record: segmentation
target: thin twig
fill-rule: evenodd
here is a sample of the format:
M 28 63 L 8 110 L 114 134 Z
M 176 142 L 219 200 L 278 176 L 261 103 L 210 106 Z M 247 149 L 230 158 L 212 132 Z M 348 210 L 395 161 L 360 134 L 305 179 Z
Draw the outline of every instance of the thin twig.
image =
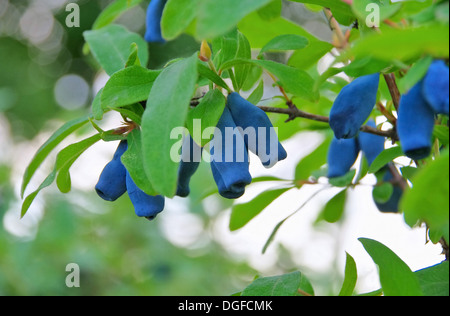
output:
M 324 123 L 329 123 L 329 118 L 325 116 L 316 115 L 302 111 L 295 107 L 294 109 L 288 108 L 289 109 L 272 107 L 263 106 L 259 106 L 259 108 L 266 112 L 270 113 L 274 113 L 283 114 L 289 115 L 290 118 L 295 118 L 299 117 L 308 119 Z M 359 129 L 363 132 L 369 133 L 397 140 L 398 138 L 396 131 L 392 129 L 387 131 L 382 131 L 377 129 L 370 126 L 364 125 Z
M 395 126 L 397 121 L 397 120 L 386 108 L 381 102 L 377 102 L 376 107 L 377 105 L 378 110 L 388 119 L 391 124 Z
M 324 12 L 328 20 L 329 24 L 331 28 L 335 33 L 339 41 L 339 46 L 338 48 L 344 49 L 347 45 L 348 43 L 346 38 L 339 24 L 335 18 L 334 17 L 330 9 L 326 8 L 324 8 Z
M 384 77 L 390 92 L 394 106 L 398 112 L 400 101 L 401 95 L 396 82 L 395 75 L 392 73 L 388 74 L 384 74 Z

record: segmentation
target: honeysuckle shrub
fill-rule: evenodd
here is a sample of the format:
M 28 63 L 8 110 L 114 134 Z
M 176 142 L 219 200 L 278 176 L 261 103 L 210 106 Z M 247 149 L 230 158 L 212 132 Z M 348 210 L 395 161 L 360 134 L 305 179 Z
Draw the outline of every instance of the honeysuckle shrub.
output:
M 202 0 L 132 1 L 118 0 L 112 2 L 98 17 L 91 30 L 85 32 L 83 52 L 94 59 L 98 68 L 109 76 L 105 85 L 94 98 L 90 113 L 65 123 L 39 149 L 24 172 L 22 188 L 22 216 L 26 216 L 27 210 L 39 192 L 55 182 L 61 193 L 71 190 L 70 167 L 87 149 L 101 141 L 119 144 L 115 155 L 102 172 L 95 189 L 100 197 L 111 202 L 127 192 L 137 215 L 154 221 L 164 208 L 164 201 L 178 196 L 189 198 L 189 183 L 202 158 L 208 162 L 216 185 L 208 195 L 217 194 L 222 198 L 234 200 L 245 194 L 246 187 L 257 181 L 279 181 L 283 188 L 269 189 L 246 203 L 235 203 L 232 208 L 229 227 L 231 231 L 241 229 L 284 193 L 308 185 L 343 189 L 327 202 L 317 221 L 336 223 L 343 219 L 348 190 L 361 185 L 366 177 L 374 176 L 373 199 L 380 212 L 396 213 L 411 227 L 426 226 L 430 242 L 442 245 L 447 259 L 449 234 L 449 172 L 448 129 L 449 97 L 448 76 L 449 36 L 448 1 L 425 0 L 400 2 L 357 0 L 291 0 L 305 5 L 312 12 L 321 12 L 333 35 L 330 42 L 322 41 L 303 27 L 282 17 L 282 0 Z M 448 261 L 414 272 L 390 249 L 378 241 L 360 237 L 361 243 L 378 267 L 381 287 L 368 295 L 448 295 Z M 314 131 L 322 136 L 323 142 L 299 162 L 290 179 L 281 179 L 276 176 L 254 179 L 249 170 L 250 152 L 255 153 L 267 170 L 289 157 L 281 142 L 302 131 Z M 260 277 L 236 295 L 314 295 L 314 288 L 301 271 L 277 276 Z M 29 192 L 30 180 L 46 157 L 73 132 L 91 123 L 94 134 L 59 151 L 52 171 L 39 187 Z M 147 8 L 145 34 L 138 34 L 117 23 L 117 17 L 137 5 Z M 344 281 L 338 296 L 356 295 L 357 270 L 354 259 L 348 253 Z M 113 111 L 120 113 L 125 123 L 105 132 L 101 127 L 104 114 Z M 199 48 L 193 53 L 179 47 L 174 52 L 170 43 L 183 36 L 189 36 Z M 270 246 L 287 218 L 275 225 L 262 251 Z M 265 87 L 272 85 L 278 92 L 275 96 L 263 99 Z M 318 67 L 324 56 L 332 59 L 326 69 L 319 72 Z M 168 59 L 158 63 L 151 59 L 155 51 L 160 56 L 167 52 Z

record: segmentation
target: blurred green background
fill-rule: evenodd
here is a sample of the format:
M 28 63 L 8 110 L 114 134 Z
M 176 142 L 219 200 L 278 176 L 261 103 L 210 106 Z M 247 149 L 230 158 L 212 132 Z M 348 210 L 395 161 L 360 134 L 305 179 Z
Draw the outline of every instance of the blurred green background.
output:
M 83 54 L 83 31 L 90 29 L 96 17 L 110 1 L 77 1 L 81 14 L 80 27 L 69 28 L 65 25 L 67 1 L 49 0 L 42 1 L 0 0 L 0 220 L 0 295 L 228 295 L 243 288 L 256 274 L 242 259 L 231 257 L 214 239 L 207 230 L 212 217 L 206 213 L 201 203 L 197 203 L 188 210 L 169 203 L 167 209 L 175 210 L 175 215 L 165 221 L 165 226 L 177 223 L 173 228 L 180 230 L 179 242 L 169 240 L 160 221 L 149 222 L 136 217 L 129 199 L 126 195 L 114 203 L 106 203 L 99 199 L 93 190 L 94 181 L 117 145 L 107 144 L 92 147 L 93 156 L 78 165 L 81 170 L 87 164 L 94 174 L 80 175 L 78 183 L 85 184 L 85 188 L 78 187 L 75 176 L 73 190 L 64 196 L 51 187 L 37 199 L 24 219 L 19 219 L 21 201 L 19 192 L 23 171 L 37 149 L 54 130 L 66 121 L 89 113 L 92 99 L 102 82 L 102 76 L 92 58 Z M 123 15 L 118 22 L 127 26 L 130 30 L 144 34 L 145 2 Z M 65 283 L 68 263 L 78 263 L 81 273 L 80 288 L 68 288 Z M 191 38 L 181 37 L 174 45 L 189 52 L 199 47 Z M 153 49 L 151 66 L 156 67 L 172 56 L 164 56 Z M 44 164 L 31 185 L 33 191 L 49 170 L 49 165 Z M 110 120 L 113 126 L 120 126 L 120 121 L 115 117 Z M 85 128 L 79 134 L 93 133 L 93 129 Z M 54 156 L 48 159 L 50 164 Z
M 208 165 L 203 163 L 193 178 L 190 198 L 167 200 L 165 210 L 152 223 L 136 217 L 127 195 L 112 203 L 102 201 L 95 193 L 93 188 L 103 167 L 112 157 L 116 144 L 100 143 L 89 149 L 72 167 L 72 191 L 64 196 L 53 185 L 41 192 L 24 218 L 20 220 L 20 188 L 24 171 L 37 149 L 62 123 L 89 114 L 92 99 L 108 78 L 99 68 L 92 56 L 83 54 L 83 32 L 90 29 L 98 15 L 112 0 L 77 0 L 81 14 L 80 27 L 70 28 L 65 25 L 67 0 L 0 0 L 0 295 L 228 295 L 240 291 L 251 282 L 256 275 L 273 275 L 299 270 L 307 275 L 319 294 L 337 293 L 342 283 L 345 263 L 345 251 L 349 251 L 358 262 L 360 274 L 359 291 L 377 290 L 378 278 L 376 267 L 357 241 L 358 236 L 372 237 L 391 246 L 416 270 L 441 261 L 440 247 L 425 246 L 425 232 L 421 230 L 412 232 L 404 223 L 400 215 L 381 215 L 372 204 L 366 204 L 362 210 L 354 200 L 343 224 L 312 227 L 318 213 L 332 194 L 324 195 L 284 224 L 275 241 L 263 256 L 260 251 L 276 224 L 300 206 L 315 191 L 305 186 L 300 193 L 295 189 L 277 201 L 239 232 L 229 233 L 228 224 L 230 202 L 216 196 L 203 199 L 203 195 L 215 187 Z M 310 132 L 293 135 L 305 121 L 299 120 L 279 132 L 293 137 L 284 143 L 290 155 L 283 166 L 266 171 L 252 166 L 253 176 L 269 174 L 291 179 L 299 159 L 316 146 L 320 138 Z M 190 55 L 200 47 L 191 37 L 184 35 L 164 46 L 150 45 L 150 68 L 159 68 L 172 58 Z M 290 2 L 283 12 L 285 17 L 302 20 L 302 25 L 326 41 L 331 41 L 331 32 L 323 17 L 304 10 L 301 4 Z M 116 21 L 132 31 L 144 34 L 146 0 L 122 16 Z M 25 194 L 35 189 L 51 170 L 58 147 L 37 172 Z M 70 263 L 78 263 L 81 273 L 79 289 L 66 287 L 66 266 Z M 108 112 L 100 125 L 105 129 L 117 127 L 121 125 L 121 117 Z M 85 127 L 64 142 L 63 146 L 94 132 L 92 127 Z M 247 201 L 267 186 L 258 182 L 250 187 L 243 201 Z M 370 187 L 355 190 L 355 196 L 371 199 Z M 285 117 L 276 117 L 284 127 Z

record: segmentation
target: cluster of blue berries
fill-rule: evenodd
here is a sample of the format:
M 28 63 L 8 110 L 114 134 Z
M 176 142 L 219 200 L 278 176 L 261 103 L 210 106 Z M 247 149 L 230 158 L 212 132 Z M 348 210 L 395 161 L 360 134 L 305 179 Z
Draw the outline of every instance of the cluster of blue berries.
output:
M 238 93 L 234 92 L 228 95 L 226 106 L 217 126 L 217 131 L 211 141 L 211 168 L 214 179 L 218 187 L 220 196 L 230 199 L 235 199 L 243 195 L 245 191 L 245 187 L 252 182 L 252 178 L 249 172 L 249 159 L 248 150 L 258 156 L 264 166 L 269 168 L 287 157 L 286 151 L 278 140 L 273 126 L 266 113 L 262 110 L 243 98 Z M 227 128 L 231 131 L 240 131 L 232 133 L 232 139 L 228 138 Z M 265 144 L 263 148 L 259 148 L 260 143 Z M 259 142 L 260 138 L 263 138 L 263 142 Z M 250 131 L 251 136 L 245 131 Z M 272 146 L 275 142 L 276 146 Z
M 334 138 L 331 142 L 327 158 L 328 164 L 328 177 L 333 178 L 345 175 L 355 163 L 360 151 L 364 154 L 369 164 L 384 150 L 385 138 L 381 136 L 360 132 L 360 128 L 368 119 L 376 102 L 380 75 L 376 73 L 358 78 L 343 88 L 336 99 L 330 112 L 330 126 L 334 133 Z M 432 146 L 432 135 L 437 114 L 449 115 L 449 67 L 442 61 L 433 61 L 425 77 L 421 80 L 407 93 L 401 98 L 396 128 L 402 149 L 406 156 L 415 160 L 424 159 L 430 155 Z M 398 212 L 398 204 L 403 192 L 401 185 L 395 181 L 391 166 L 387 165 L 378 172 L 382 174 L 382 182 L 393 182 L 394 189 L 390 199 L 384 203 L 375 202 L 379 210 L 383 212 Z M 375 122 L 369 119 L 367 126 L 376 127 Z
M 225 198 L 234 199 L 241 197 L 245 192 L 245 187 L 253 181 L 249 171 L 249 150 L 259 157 L 263 165 L 268 168 L 287 157 L 287 153 L 276 137 L 276 146 L 273 147 L 275 130 L 266 113 L 243 98 L 237 93 L 233 92 L 228 97 L 226 106 L 217 125 L 216 133 L 210 143 L 211 162 L 210 164 L 213 177 L 218 188 L 219 194 Z M 152 220 L 164 209 L 165 197 L 160 195 L 152 196 L 145 193 L 136 185 L 121 161 L 121 157 L 127 151 L 127 140 L 122 140 L 119 145 L 112 159 L 104 168 L 100 175 L 99 180 L 95 188 L 98 195 L 106 201 L 115 201 L 127 191 L 135 210 L 136 215 Z M 181 150 L 181 159 L 178 171 L 177 196 L 186 197 L 190 194 L 189 182 L 191 178 L 199 167 L 200 159 L 197 155 L 202 152 L 202 148 L 189 136 L 184 138 Z M 258 146 L 259 142 L 254 142 L 250 139 L 258 139 L 261 132 L 266 134 L 266 145 L 263 149 Z M 257 133 L 249 138 L 248 128 Z M 237 153 L 242 152 L 242 157 Z M 231 141 L 228 135 L 232 136 Z
M 274 128 L 265 112 L 243 98 L 237 93 L 233 92 L 228 96 L 226 106 L 217 125 L 217 129 L 210 143 L 211 170 L 220 195 L 229 199 L 235 199 L 241 197 L 245 192 L 245 187 L 252 182 L 252 177 L 249 172 L 249 150 L 259 157 L 264 166 L 269 168 L 287 157 L 287 153 L 279 142 Z M 95 188 L 98 195 L 106 201 L 115 201 L 127 191 L 135 210 L 136 215 L 152 220 L 165 208 L 165 197 L 160 195 L 154 196 L 148 195 L 136 185 L 121 161 L 121 157 L 127 151 L 127 141 L 123 140 L 119 145 L 112 159 L 105 167 L 102 172 Z M 182 197 L 187 197 L 190 193 L 189 183 L 191 178 L 197 170 L 200 164 L 203 149 L 189 136 L 184 138 L 181 150 L 181 159 L 178 171 L 178 179 L 176 195 Z M 161 17 L 167 0 L 152 0 L 148 6 L 145 37 L 146 41 L 153 43 L 165 43 L 161 33 Z M 232 132 L 229 138 L 228 128 Z M 248 128 L 251 128 L 252 133 L 248 133 Z M 276 141 L 273 147 L 274 137 Z M 259 138 L 263 138 L 262 143 Z
M 404 152 L 410 158 L 416 160 L 424 159 L 430 155 L 432 146 L 432 135 L 435 123 L 436 114 L 442 114 L 449 115 L 449 68 L 443 61 L 437 60 L 432 63 L 425 77 L 421 80 L 407 93 L 402 98 L 400 102 L 398 117 L 397 128 L 398 135 Z

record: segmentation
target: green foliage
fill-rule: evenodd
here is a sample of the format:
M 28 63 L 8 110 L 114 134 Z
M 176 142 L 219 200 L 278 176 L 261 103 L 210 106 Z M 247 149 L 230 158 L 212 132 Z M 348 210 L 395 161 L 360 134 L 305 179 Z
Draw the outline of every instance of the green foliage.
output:
M 299 272 L 292 272 L 292 273 L 271 277 L 258 278 L 251 284 L 242 291 L 241 296 L 305 296 L 301 293 L 305 293 L 309 295 L 314 295 L 312 287 L 309 281 Z
M 184 125 L 188 111 L 188 106 L 193 95 L 196 82 L 197 82 L 197 56 L 194 55 L 191 57 L 177 62 L 164 69 L 155 81 L 152 89 L 148 97 L 147 106 L 142 118 L 142 127 L 143 133 L 142 138 L 143 154 L 146 158 L 144 161 L 144 168 L 156 191 L 168 197 L 174 197 L 176 189 L 178 164 L 173 161 L 170 156 L 172 147 L 176 141 L 171 134 L 173 129 Z
M 131 32 L 117 20 L 130 9 L 143 5 L 141 0 L 117 0 L 108 5 L 96 18 L 90 30 L 83 31 L 85 59 L 89 59 L 94 69 L 105 72 L 110 78 L 91 101 L 91 114 L 69 121 L 55 131 L 38 150 L 25 169 L 20 193 L 23 198 L 32 178 L 55 148 L 89 122 L 98 133 L 66 146 L 58 152 L 52 171 L 35 190 L 24 198 L 21 211 L 23 218 L 40 191 L 55 183 L 60 192 L 68 194 L 72 189 L 70 170 L 75 161 L 89 148 L 100 141 L 128 140 L 128 149 L 121 160 L 138 187 L 149 195 L 162 195 L 169 199 L 174 198 L 177 190 L 179 163 L 173 159 L 181 145 L 181 131 L 187 130 L 198 144 L 207 149 L 213 134 L 202 137 L 205 130 L 217 126 L 226 105 L 226 96 L 232 92 L 246 92 L 247 100 L 266 111 L 278 131 L 279 140 L 287 140 L 300 132 L 312 132 L 322 137 L 322 142 L 297 163 L 290 179 L 282 179 L 273 175 L 256 178 L 252 182 L 274 182 L 280 186 L 264 190 L 245 203 L 223 202 L 230 210 L 229 231 L 242 230 L 270 205 L 295 187 L 298 191 L 307 185 L 320 187 L 301 206 L 276 224 L 262 249 L 263 254 L 273 244 L 281 227 L 322 191 L 339 188 L 339 192 L 325 202 L 316 219 L 315 225 L 337 225 L 345 220 L 347 199 L 357 186 L 371 185 L 374 201 L 382 203 L 389 201 L 396 184 L 405 187 L 400 204 L 400 212 L 411 229 L 421 225 L 426 226 L 431 242 L 449 245 L 449 190 L 448 115 L 437 114 L 433 135 L 433 150 L 430 156 L 420 161 L 409 160 L 403 152 L 396 130 L 399 97 L 421 81 L 434 59 L 449 59 L 448 3 L 440 1 L 411 1 L 396 3 L 389 1 L 355 1 L 350 5 L 343 1 L 291 0 L 289 4 L 307 4 L 306 8 L 324 11 L 331 41 L 323 41 L 298 24 L 285 18 L 282 13 L 284 2 L 277 0 L 230 0 L 224 1 L 202 0 L 168 0 L 161 18 L 162 35 L 168 42 L 164 44 L 147 43 L 139 32 Z M 380 88 L 370 118 L 390 123 L 365 132 L 382 135 L 393 145 L 380 152 L 369 167 L 364 159 L 341 178 L 326 179 L 326 156 L 332 138 L 327 117 L 337 95 L 353 79 L 374 73 L 381 73 Z M 379 269 L 381 289 L 366 295 L 406 296 L 429 295 L 448 295 L 448 262 L 414 272 L 391 249 L 373 239 L 359 238 L 362 245 Z M 243 296 L 311 296 L 315 293 L 313 284 L 298 269 L 285 269 L 286 274 L 257 278 L 239 294 Z M 336 296 L 358 295 L 357 260 L 347 253 L 343 284 Z M 212 174 L 203 171 L 204 162 L 200 167 L 202 192 L 193 192 L 200 201 L 217 193 L 217 188 L 208 184 Z M 100 126 L 108 112 L 117 112 L 124 119 L 124 125 L 104 132 Z M 375 2 L 379 6 L 381 26 L 374 28 L 366 26 L 367 5 Z M 389 181 L 373 184 L 364 182 L 371 176 L 379 179 L 388 164 L 398 173 Z M 14 98 L 7 90 L 0 90 L 0 100 L 6 104 L 1 110 L 16 115 L 18 110 L 9 105 Z M 320 72 L 321 58 L 326 55 L 332 61 Z M 199 55 L 200 45 L 213 51 L 207 56 Z M 268 87 L 273 87 L 279 93 L 265 97 Z M 201 121 L 202 130 L 196 131 L 195 120 Z M 13 77 L 10 85 L 20 83 L 20 79 Z M 142 238 L 132 228 L 134 240 Z M 31 85 L 33 94 L 40 89 Z M 0 57 L 5 55 L 0 48 Z
M 407 191 L 402 202 L 402 207 L 404 210 L 405 221 L 412 226 L 416 225 L 420 221 L 425 221 L 431 231 L 438 231 L 438 235 L 443 236 L 445 240 L 449 240 L 449 172 L 449 156 L 448 151 L 419 171 L 412 179 L 413 184 L 412 188 Z M 429 187 L 433 187 L 433 195 L 429 194 Z M 438 240 L 434 240 L 436 243 Z
M 105 27 L 95 30 L 85 32 L 84 35 L 86 41 L 89 45 L 91 51 L 100 65 L 106 72 L 109 76 L 125 67 L 130 53 L 130 48 L 133 43 L 136 43 L 139 49 L 138 55 L 140 60 L 143 65 L 147 65 L 148 61 L 148 56 L 147 43 L 137 34 L 129 31 L 121 25 L 116 25 L 112 24 Z
M 380 280 L 383 292 L 385 296 L 419 296 L 423 295 L 417 278 L 406 264 L 391 250 L 379 242 L 370 239 L 360 238 L 359 240 L 379 268 Z

